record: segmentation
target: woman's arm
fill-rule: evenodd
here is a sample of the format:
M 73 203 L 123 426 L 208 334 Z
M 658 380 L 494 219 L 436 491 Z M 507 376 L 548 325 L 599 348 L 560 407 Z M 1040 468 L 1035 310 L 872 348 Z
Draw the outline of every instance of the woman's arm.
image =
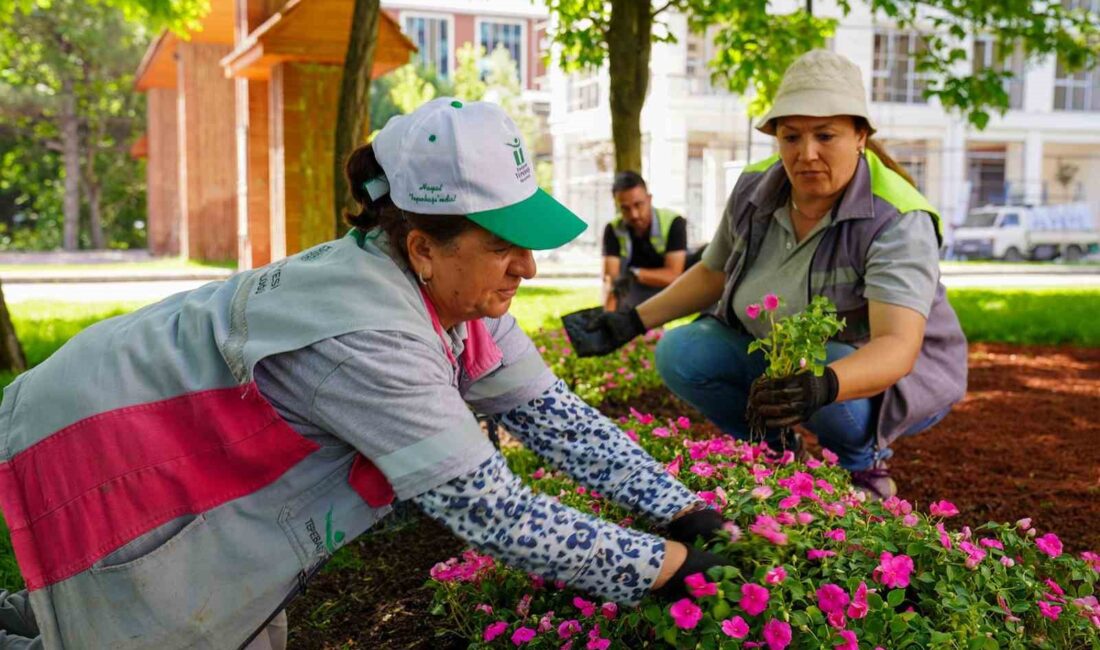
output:
M 635 604 L 651 591 L 662 587 L 682 565 L 687 554 L 686 546 L 650 534 L 623 528 L 564 506 L 548 496 L 534 494 L 509 471 L 502 456 L 495 454 L 474 471 L 414 497 L 413 501 L 429 515 L 478 548 L 512 565 L 552 580 L 561 580 L 577 588 L 626 604 Z
M 666 468 L 633 441 L 611 420 L 581 400 L 559 379 L 540 397 L 495 417 L 518 440 L 545 460 L 568 474 L 587 488 L 598 491 L 619 504 L 665 523 L 699 503 L 699 498 L 667 472 Z
M 637 309 L 643 325 L 648 329 L 656 328 L 676 319 L 696 313 L 714 303 L 721 297 L 726 278 L 724 272 L 711 270 L 703 263 L 699 263 L 678 277 L 673 283 L 656 295 L 643 302 Z
M 850 355 L 829 365 L 837 375 L 838 390 L 836 401 L 849 400 L 873 396 L 883 392 L 911 371 L 919 354 L 923 340 L 926 318 L 913 309 L 870 300 L 868 306 L 871 341 Z

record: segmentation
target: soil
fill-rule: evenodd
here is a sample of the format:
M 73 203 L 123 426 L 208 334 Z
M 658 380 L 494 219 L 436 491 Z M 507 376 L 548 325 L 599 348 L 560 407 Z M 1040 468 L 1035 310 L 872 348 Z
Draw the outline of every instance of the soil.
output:
M 971 346 L 968 395 L 942 422 L 927 432 L 895 442 L 891 469 L 899 485 L 899 495 L 925 510 L 930 502 L 947 498 L 961 510 L 954 524 L 974 527 L 988 521 L 1011 521 L 1030 516 L 1041 532 L 1056 531 L 1069 552 L 1100 549 L 1100 348 L 976 344 Z M 367 535 L 356 542 L 359 561 L 321 574 L 290 608 L 290 649 L 334 648 L 464 648 L 467 644 L 438 629 L 441 620 L 429 614 L 431 593 L 423 587 L 430 566 L 461 551 L 463 543 L 434 522 L 419 518 L 398 530 Z M 684 415 L 701 424 L 703 418 L 664 391 L 655 391 L 631 402 L 632 406 L 663 418 Z M 605 403 L 601 410 L 615 417 L 626 413 L 628 404 Z M 697 428 L 704 435 L 716 432 L 709 424 Z

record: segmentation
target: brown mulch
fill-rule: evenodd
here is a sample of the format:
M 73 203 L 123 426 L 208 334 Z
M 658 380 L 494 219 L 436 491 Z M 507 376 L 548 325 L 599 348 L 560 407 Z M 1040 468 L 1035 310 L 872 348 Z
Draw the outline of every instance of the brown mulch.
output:
M 976 526 L 989 521 L 1011 521 L 1030 516 L 1041 532 L 1056 531 L 1069 551 L 1100 550 L 1100 349 L 1057 346 L 1016 346 L 1000 344 L 974 344 L 970 350 L 969 394 L 940 424 L 925 433 L 895 442 L 891 464 L 902 496 L 924 510 L 933 500 L 948 499 L 961 510 L 954 524 Z M 437 524 L 425 520 L 400 530 L 365 536 L 356 542 L 361 564 L 323 573 L 290 608 L 290 648 L 465 648 L 466 644 L 439 631 L 440 620 L 429 613 L 431 593 L 423 587 L 430 566 L 459 552 L 464 544 Z M 701 420 L 693 411 L 662 391 L 632 401 L 631 405 L 662 417 L 684 415 Z M 628 405 L 605 403 L 603 410 L 615 416 L 625 414 Z

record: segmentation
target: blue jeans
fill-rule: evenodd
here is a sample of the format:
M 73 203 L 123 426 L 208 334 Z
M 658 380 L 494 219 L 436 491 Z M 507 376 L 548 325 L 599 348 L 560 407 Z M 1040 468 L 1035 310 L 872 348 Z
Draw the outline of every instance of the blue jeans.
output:
M 736 331 L 713 318 L 703 318 L 690 324 L 667 331 L 655 350 L 656 367 L 670 390 L 702 413 L 724 432 L 740 439 L 749 439 L 749 430 L 745 415 L 748 395 L 752 381 L 765 372 L 766 364 L 762 352 L 750 354 L 746 350 L 753 337 Z M 851 471 L 868 469 L 877 461 L 891 456 L 890 449 L 876 450 L 876 409 L 869 398 L 830 404 L 820 409 L 803 425 L 816 435 L 821 445 L 837 454 L 841 466 Z M 827 364 L 854 353 L 855 347 L 831 341 L 827 346 Z M 914 427 L 913 433 L 936 423 L 945 413 L 919 427 Z

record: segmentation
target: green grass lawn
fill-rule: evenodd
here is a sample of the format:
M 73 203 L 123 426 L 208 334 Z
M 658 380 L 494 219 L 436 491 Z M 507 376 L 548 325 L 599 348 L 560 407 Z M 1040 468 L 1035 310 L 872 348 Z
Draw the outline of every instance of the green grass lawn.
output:
M 1100 289 L 1000 290 L 960 289 L 948 293 L 970 342 L 1002 342 L 1022 344 L 1068 344 L 1092 347 L 1100 346 Z M 100 320 L 125 313 L 140 307 L 143 303 L 88 303 L 26 302 L 9 305 L 16 329 L 31 365 L 41 362 L 82 329 Z M 560 326 L 560 315 L 598 303 L 598 290 L 594 288 L 567 288 L 536 287 L 521 289 L 510 310 L 526 331 Z M 11 550 L 7 532 L 0 521 L 0 588 L 13 588 L 23 584 Z M 9 384 L 13 375 L 0 373 L 0 387 Z

